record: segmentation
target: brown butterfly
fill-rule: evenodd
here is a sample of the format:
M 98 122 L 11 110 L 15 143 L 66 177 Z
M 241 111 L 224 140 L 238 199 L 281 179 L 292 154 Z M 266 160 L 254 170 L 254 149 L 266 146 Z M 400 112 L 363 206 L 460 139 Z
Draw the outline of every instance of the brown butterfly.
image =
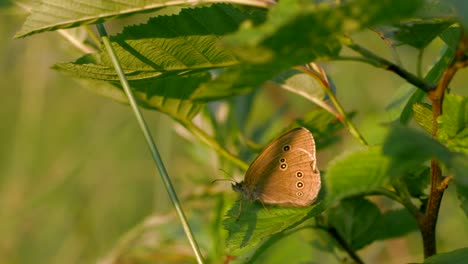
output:
M 321 185 L 320 173 L 316 164 L 316 157 L 315 142 L 311 133 L 306 128 L 300 127 L 289 131 L 273 141 L 264 149 L 252 163 L 247 171 L 243 181 L 232 185 L 233 190 L 241 193 L 244 199 L 250 201 L 254 201 L 258 200 L 263 203 L 283 206 L 300 207 L 308 206 L 317 198 Z

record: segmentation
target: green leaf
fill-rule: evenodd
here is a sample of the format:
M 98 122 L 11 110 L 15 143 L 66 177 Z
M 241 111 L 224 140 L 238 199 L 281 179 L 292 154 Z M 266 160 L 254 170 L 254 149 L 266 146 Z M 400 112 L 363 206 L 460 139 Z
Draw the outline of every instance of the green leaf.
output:
M 390 120 L 395 120 L 400 119 L 400 123 L 408 122 L 407 118 L 410 119 L 411 117 L 411 111 L 409 117 L 406 113 L 407 109 L 404 108 L 407 106 L 408 102 L 414 95 L 419 89 L 408 83 L 405 83 L 398 88 L 393 94 L 389 104 L 385 108 L 386 112 L 389 116 Z M 403 121 L 402 118 L 403 112 L 405 112 L 405 118 Z M 422 91 L 421 95 L 423 98 L 426 94 Z M 415 102 L 423 100 L 422 99 L 415 100 Z
M 260 20 L 263 12 L 244 12 L 227 4 L 217 4 L 209 7 L 185 9 L 177 15 L 156 17 L 151 19 L 145 24 L 126 27 L 121 34 L 111 37 L 111 42 L 126 75 L 129 80 L 146 80 L 174 74 L 178 76 L 196 71 L 204 71 L 231 66 L 238 63 L 232 52 L 220 46 L 220 36 L 235 31 L 243 20 Z M 54 65 L 55 69 L 73 74 L 78 77 L 109 81 L 118 81 L 118 77 L 113 68 L 112 63 L 106 52 L 103 51 L 97 54 L 87 55 L 79 59 L 74 63 L 61 63 Z
M 233 96 L 250 92 L 257 88 L 267 80 L 273 77 L 275 74 L 284 69 L 276 69 L 272 70 L 272 67 L 265 67 L 257 65 L 246 65 L 236 65 L 227 69 L 219 74 L 214 80 L 201 85 L 192 98 L 193 100 L 206 101 L 217 100 Z
M 432 123 L 433 117 L 432 111 L 430 105 L 423 103 L 416 103 L 414 104 L 413 105 L 413 116 L 415 120 L 428 134 L 432 135 L 433 127 L 433 121 Z
M 461 248 L 452 251 L 438 254 L 425 259 L 424 264 L 461 264 L 465 263 L 468 258 L 468 248 Z
M 302 118 L 295 120 L 294 124 L 290 128 L 301 126 L 306 127 L 314 136 L 315 141 L 317 149 L 322 149 L 338 141 L 340 137 L 337 133 L 344 128 L 343 123 L 338 120 L 335 116 L 326 111 L 322 109 L 318 109 L 304 114 Z
M 132 14 L 141 13 L 157 10 L 169 6 L 172 8 L 160 12 L 160 15 L 174 13 L 179 11 L 180 5 L 184 5 L 184 2 L 173 1 L 169 0 L 147 0 L 125 1 L 118 1 L 114 0 L 100 1 L 87 0 L 79 1 L 42 0 L 31 10 L 31 14 L 27 19 L 23 26 L 15 37 L 22 37 L 41 32 L 74 27 L 82 25 L 100 23 L 112 19 L 128 16 Z M 271 5 L 272 1 L 262 0 L 257 0 L 244 3 L 252 5 L 265 7 Z M 189 3 L 192 5 L 203 4 L 203 1 L 196 1 Z M 218 2 L 238 2 L 234 1 L 224 0 Z
M 404 208 L 388 211 L 381 213 L 379 209 L 375 204 L 364 198 L 353 198 L 342 200 L 337 207 L 331 208 L 328 212 L 329 225 L 335 229 L 339 234 L 353 250 L 358 250 L 376 240 L 383 240 L 391 238 L 400 237 L 414 231 L 418 230 L 418 226 L 414 217 Z
M 437 141 L 433 139 L 428 135 L 406 127 L 394 126 L 390 131 L 389 135 L 388 135 L 383 147 L 383 152 L 392 158 L 391 173 L 392 176 L 400 175 L 403 171 L 411 169 L 418 166 L 433 157 L 440 157 L 447 161 L 451 158 L 447 157 L 452 155 L 452 153 Z
M 373 147 L 366 150 L 359 151 L 349 154 L 330 163 L 328 167 L 326 177 L 324 177 L 327 192 L 326 197 L 329 202 L 333 202 L 346 197 L 365 194 L 371 192 L 379 190 L 388 182 L 387 170 L 390 163 L 388 157 L 384 156 L 380 148 L 376 147 Z
M 234 34 L 225 38 L 224 42 L 244 64 L 228 69 L 222 73 L 213 81 L 203 85 L 193 98 L 199 100 L 211 100 L 248 92 L 259 87 L 263 83 L 278 74 L 294 66 L 308 63 L 315 60 L 332 58 L 339 54 L 341 48 L 340 39 L 343 35 L 377 24 L 407 16 L 416 10 L 422 1 L 391 1 L 387 0 L 383 1 L 362 0 L 347 2 L 341 5 L 329 4 L 318 5 L 312 1 L 290 0 L 280 1 L 270 9 L 267 20 L 257 27 L 251 23 L 243 23 L 241 29 Z
M 156 80 L 136 82 L 132 83 L 132 88 L 142 92 L 137 93 L 137 96 L 141 105 L 147 108 L 157 110 L 166 114 L 179 121 L 189 121 L 200 111 L 203 104 L 196 102 L 194 102 L 189 99 L 194 90 L 203 82 L 211 78 L 208 73 L 195 73 L 194 74 L 186 75 L 178 77 L 174 76 L 170 76 L 166 78 L 161 78 Z
M 234 205 L 228 212 L 224 223 L 225 229 L 229 232 L 227 240 L 227 250 L 230 255 L 238 255 L 251 250 L 259 246 L 259 244 L 270 236 L 278 233 L 298 225 L 307 219 L 315 216 L 322 212 L 324 208 L 322 204 L 318 203 L 308 207 L 302 208 L 297 208 L 277 207 L 269 206 L 266 210 L 260 203 L 242 202 L 238 201 Z
M 460 206 L 464 212 L 466 217 L 468 217 L 468 184 L 465 180 L 465 182 L 459 182 L 455 181 L 455 182 L 457 189 L 458 198 L 460 201 Z
M 415 88 L 417 87 L 412 87 L 413 92 L 409 98 L 404 106 L 400 116 L 400 123 L 404 125 L 406 125 L 410 122 L 413 112 L 413 104 L 420 102 L 426 97 L 426 93 L 420 89 Z
M 135 96 L 139 105 L 148 109 L 156 110 L 169 115 L 170 117 L 183 123 L 190 121 L 202 108 L 203 104 L 197 103 L 187 99 L 195 88 L 209 77 L 204 74 L 194 74 L 181 77 L 170 77 L 144 82 L 133 82 L 132 87 Z M 80 80 L 84 84 L 83 86 L 96 93 L 122 103 L 128 104 L 128 100 L 124 92 L 118 83 L 109 83 L 100 81 Z
M 396 176 L 410 172 L 432 158 L 435 158 L 443 163 L 454 177 L 454 182 L 457 187 L 458 193 L 462 202 L 468 200 L 468 169 L 468 157 L 462 153 L 452 152 L 439 142 L 424 133 L 407 128 L 394 126 L 391 130 L 383 146 L 384 153 L 391 158 L 390 174 Z M 461 204 L 466 209 L 466 205 Z M 468 216 L 468 211 L 464 211 Z
M 388 135 L 383 147 L 383 152 L 391 158 L 391 164 L 389 174 L 392 176 L 397 176 L 412 169 L 421 165 L 433 157 L 444 163 L 451 172 L 461 179 L 466 173 L 466 169 L 468 169 L 468 157 L 460 153 L 451 152 L 451 151 L 439 142 L 424 133 L 409 128 L 398 126 L 393 126 Z
M 452 19 L 444 18 L 430 18 L 428 19 L 415 19 L 398 24 L 394 24 L 390 26 L 379 27 L 386 38 L 387 39 L 391 40 L 392 44 L 396 46 L 407 44 L 418 49 L 421 49 L 425 47 L 434 39 L 456 21 Z
M 377 2 L 369 0 L 357 0 L 340 5 L 332 4 L 326 4 L 318 5 L 314 2 L 297 0 L 284 0 L 272 7 L 267 22 L 255 28 L 250 24 L 244 24 L 242 29 L 226 40 L 234 47 L 242 47 L 242 49 L 236 49 L 236 54 L 246 61 L 250 61 L 255 63 L 273 61 L 274 57 L 278 58 L 281 53 L 289 59 L 294 58 L 299 61 L 302 55 L 309 55 L 317 47 L 325 48 L 323 40 L 335 40 L 340 33 L 350 33 L 373 25 L 403 18 L 413 13 L 421 5 L 422 1 L 392 1 L 386 0 Z M 310 44 L 317 45 L 311 50 Z M 328 54 L 321 52 L 317 54 Z
M 380 221 L 381 221 L 380 226 L 381 227 L 378 231 L 377 238 L 375 239 L 381 240 L 400 237 L 410 233 L 418 230 L 418 225 L 416 220 L 413 215 L 411 215 L 407 209 L 403 208 L 387 211 L 382 214 Z
M 468 218 L 468 155 L 459 154 L 453 158 L 453 163 L 452 167 L 456 168 L 452 170 L 455 172 L 455 177 L 453 181 L 455 184 L 457 190 L 458 198 L 460 201 L 460 205 Z
M 329 225 L 335 229 L 336 231 L 346 242 L 353 250 L 358 250 L 369 244 L 378 238 L 379 232 L 383 227 L 382 225 L 382 214 L 376 205 L 366 199 L 360 198 L 355 198 L 353 199 L 349 199 L 343 200 L 337 207 L 329 209 L 328 217 Z
M 428 187 L 430 180 L 430 168 L 427 166 L 418 166 L 407 173 L 403 175 L 402 180 L 405 184 L 408 191 L 411 196 L 417 198 L 423 198 L 427 195 L 424 191 Z
M 441 39 L 445 42 L 448 48 L 455 52 L 456 49 L 462 33 L 462 29 L 458 26 L 452 26 L 446 30 L 440 35 Z
M 299 95 L 313 102 L 320 101 L 325 98 L 325 93 L 320 82 L 315 78 L 310 75 L 298 70 L 294 69 L 290 69 L 274 77 L 271 81 L 278 85 L 282 88 L 291 92 Z
M 457 152 L 463 152 L 468 154 L 468 98 L 452 94 L 447 94 L 444 99 L 443 106 L 443 114 L 438 118 L 439 128 L 437 138 L 450 149 Z

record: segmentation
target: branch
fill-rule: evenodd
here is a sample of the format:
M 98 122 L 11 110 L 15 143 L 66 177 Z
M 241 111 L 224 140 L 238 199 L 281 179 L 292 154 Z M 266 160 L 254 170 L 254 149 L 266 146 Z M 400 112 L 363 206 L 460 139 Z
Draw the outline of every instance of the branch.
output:
M 427 93 L 435 88 L 432 84 L 423 79 L 422 79 L 401 67 L 383 58 L 378 56 L 372 52 L 357 44 L 356 44 L 350 40 L 346 42 L 348 47 L 362 55 L 363 57 L 367 58 L 366 62 L 376 67 L 383 68 L 387 70 L 391 71 L 395 73 L 407 81 L 423 91 Z
M 418 219 L 418 224 L 423 238 L 424 256 L 426 258 L 437 253 L 436 246 L 435 232 L 441 201 L 449 179 L 442 176 L 442 172 L 439 163 L 436 159 L 431 159 L 431 186 L 429 198 L 425 213 L 425 217 Z M 457 49 L 455 53 L 455 58 L 443 74 L 441 79 L 435 89 L 428 92 L 428 97 L 432 100 L 433 123 L 433 138 L 437 138 L 438 124 L 437 119 L 442 113 L 443 100 L 445 92 L 451 81 L 458 70 L 468 65 L 468 58 L 465 54 L 467 50 L 468 42 L 468 36 L 462 35 L 458 43 Z
M 351 247 L 340 235 L 335 228 L 332 227 L 325 229 L 349 255 L 354 261 L 355 263 L 364 264 L 364 262 L 356 253 Z

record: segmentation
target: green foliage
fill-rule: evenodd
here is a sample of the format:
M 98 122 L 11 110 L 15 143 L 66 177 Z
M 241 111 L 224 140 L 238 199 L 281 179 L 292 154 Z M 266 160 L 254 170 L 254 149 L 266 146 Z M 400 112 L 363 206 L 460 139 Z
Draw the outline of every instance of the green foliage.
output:
M 139 104 L 144 107 L 157 110 L 168 115 L 181 122 L 186 122 L 191 120 L 202 108 L 202 104 L 197 103 L 189 100 L 188 95 L 202 82 L 209 78 L 209 76 L 202 74 L 192 74 L 181 78 L 176 78 L 169 76 L 165 78 L 161 78 L 156 80 L 134 82 L 133 87 L 135 90 L 135 94 L 139 100 Z M 116 84 L 113 89 L 107 92 L 113 93 L 113 90 L 119 90 L 121 89 L 120 85 Z
M 447 94 L 444 101 L 442 116 L 438 120 L 440 129 L 437 135 L 440 142 L 446 145 L 451 150 L 457 152 L 462 152 L 468 154 L 468 98 L 451 94 Z
M 390 163 L 388 158 L 384 156 L 380 148 L 375 147 L 365 150 L 357 151 L 336 160 L 330 163 L 327 169 L 326 181 L 325 185 L 327 192 L 327 198 L 331 203 L 347 197 L 360 195 L 364 195 L 378 191 L 385 186 L 389 179 L 387 173 Z
M 440 57 L 427 73 L 424 79 L 431 83 L 437 83 L 441 78 L 443 73 L 452 61 L 455 54 L 455 50 L 460 34 L 459 28 L 455 27 L 451 27 L 441 33 L 439 37 L 444 40 L 447 45 L 443 47 Z M 407 125 L 411 119 L 415 110 L 413 108 L 416 103 L 420 103 L 426 96 L 424 92 L 411 86 L 412 91 L 411 95 L 407 94 L 405 98 L 398 98 L 399 103 L 406 102 L 400 115 L 400 123 Z M 421 115 L 417 118 L 420 119 Z
M 387 155 L 391 157 L 390 175 L 394 176 L 399 175 L 409 169 L 420 165 L 427 161 L 431 158 L 435 157 L 444 163 L 453 171 L 461 171 L 457 166 L 457 154 L 452 152 L 443 145 L 425 133 L 409 128 L 398 126 L 391 127 L 391 129 L 383 148 L 383 152 Z
M 453 251 L 439 254 L 436 255 L 426 259 L 423 264 L 452 264 L 461 263 L 459 264 L 466 262 L 466 260 L 468 256 L 468 248 L 462 248 Z
M 417 230 L 417 223 L 407 210 L 392 210 L 382 213 L 377 205 L 366 199 L 360 198 L 352 198 L 350 199 L 344 199 L 339 205 L 328 210 L 328 223 L 353 250 L 358 250 L 362 248 L 376 240 L 380 240 L 398 237 Z
M 432 135 L 433 130 L 432 111 L 430 105 L 422 103 L 414 103 L 413 106 L 413 115 L 414 119 L 418 125 L 420 125 L 428 134 Z
M 389 174 L 393 176 L 397 176 L 406 173 L 410 173 L 410 171 L 421 166 L 431 158 L 435 158 L 444 163 L 450 173 L 454 174 L 454 183 L 456 184 L 461 205 L 468 216 L 467 208 L 465 202 L 468 196 L 466 191 L 468 186 L 468 156 L 463 153 L 453 152 L 436 140 L 424 133 L 412 129 L 396 126 L 391 129 L 384 145 L 384 154 L 391 156 L 391 162 Z M 466 110 L 459 107 L 457 112 Z
M 388 20 L 397 19 L 411 13 L 420 5 L 420 1 L 380 1 L 378 5 L 373 1 L 364 0 L 360 1 L 354 1 L 338 7 L 331 5 L 318 6 L 310 1 L 287 1 L 280 2 L 272 8 L 266 22 L 256 27 L 250 23 L 244 23 L 236 33 L 227 37 L 225 41 L 235 54 L 244 64 L 228 69 L 213 81 L 201 86 L 194 99 L 204 100 L 217 99 L 236 94 L 250 91 L 281 72 L 293 66 L 306 63 L 311 61 L 336 57 L 341 49 L 340 38 L 344 35 Z M 393 6 L 400 6 L 401 10 L 393 10 Z
M 406 173 L 401 177 L 409 193 L 412 197 L 419 198 L 425 198 L 426 194 L 426 189 L 430 182 L 430 168 L 427 166 L 416 166 Z
M 451 25 L 455 22 L 453 19 L 432 19 L 415 20 L 394 25 L 394 27 L 384 28 L 382 30 L 383 34 L 387 39 L 392 40 L 392 44 L 397 46 L 402 45 L 409 45 L 418 49 L 424 48 L 444 31 Z
M 324 110 L 315 110 L 304 114 L 302 118 L 295 120 L 293 126 L 302 126 L 307 128 L 314 136 L 317 149 L 322 149 L 338 141 L 340 137 L 338 134 L 343 128 L 343 124 L 334 116 L 328 112 Z
M 460 184 L 457 184 L 457 189 L 458 197 L 460 201 L 460 206 L 463 210 L 464 211 L 466 216 L 468 217 L 468 185 L 465 178 Z
M 307 98 L 312 101 L 315 99 L 319 100 L 323 100 L 325 96 L 325 93 L 320 83 L 317 79 L 310 76 L 310 75 L 295 69 L 291 69 L 286 71 L 279 74 L 272 79 L 272 83 L 273 82 L 278 85 L 282 88 Z
M 365 199 L 359 198 L 354 198 L 356 199 L 343 200 L 338 207 L 331 208 L 328 213 L 328 221 L 339 234 L 353 250 L 358 250 L 375 240 L 378 236 L 378 232 L 383 228 L 382 223 L 382 216 L 377 206 Z
M 231 6 L 222 4 L 209 7 L 190 9 L 184 9 L 177 15 L 155 17 L 143 24 L 126 27 L 123 32 L 111 38 L 115 51 L 121 60 L 122 66 L 129 81 L 140 80 L 152 80 L 158 77 L 163 78 L 169 75 L 178 76 L 189 74 L 195 71 L 203 71 L 235 65 L 239 62 L 230 51 L 220 46 L 220 36 L 233 32 L 245 20 L 257 20 L 262 17 L 260 12 L 243 12 Z M 73 63 L 62 63 L 54 65 L 56 69 L 76 75 L 81 78 L 85 78 L 109 81 L 118 81 L 117 75 L 112 68 L 112 64 L 106 52 L 102 50 L 99 54 L 86 55 Z M 231 17 L 231 20 L 220 20 L 219 17 Z
M 143 0 L 133 1 L 129 3 L 113 0 L 96 2 L 91 0 L 87 1 L 71 1 L 41 0 L 34 8 L 21 29 L 16 35 L 18 37 L 24 37 L 33 34 L 48 31 L 73 27 L 81 25 L 101 23 L 107 20 L 124 17 L 138 13 L 143 13 L 157 10 L 169 6 L 174 6 L 174 8 L 163 10 L 162 15 L 173 12 L 181 7 L 180 3 L 163 0 Z M 267 1 L 252 1 L 251 4 L 254 5 L 266 6 L 271 2 Z M 223 3 L 228 1 L 219 1 Z
M 411 232 L 415 232 L 418 228 L 416 220 L 409 212 L 407 209 L 393 209 L 395 210 L 390 210 L 383 213 L 382 214 L 379 220 L 380 222 L 380 229 L 376 231 L 378 232 L 376 239 L 381 240 L 392 238 L 400 237 L 407 234 Z
M 465 5 L 453 0 L 446 9 L 440 4 L 425 1 L 387 0 L 322 1 L 298 0 L 265 1 L 226 1 L 249 6 L 210 2 L 136 1 L 125 3 L 113 1 L 69 1 L 41 0 L 16 36 L 22 37 L 41 32 L 92 24 L 140 13 L 150 17 L 145 23 L 124 26 L 122 30 L 109 38 L 139 106 L 163 114 L 185 130 L 174 130 L 184 138 L 183 144 L 166 146 L 170 170 L 186 170 L 187 177 L 175 179 L 192 227 L 207 260 L 212 263 L 233 262 L 273 263 L 277 256 L 295 256 L 298 252 L 315 251 L 290 261 L 327 262 L 323 255 L 336 255 L 339 262 L 363 262 L 358 254 L 367 254 L 360 250 L 377 241 L 403 237 L 416 231 L 426 234 L 430 216 L 428 201 L 441 197 L 446 186 L 455 186 L 463 212 L 468 215 L 468 98 L 451 83 L 444 83 L 448 71 L 456 72 L 468 64 L 467 53 L 460 41 L 468 34 L 463 31 L 464 15 L 451 13 L 454 7 L 464 10 Z M 262 142 L 278 137 L 282 132 L 298 126 L 305 127 L 314 135 L 322 181 L 322 189 L 316 203 L 303 208 L 269 206 L 261 202 L 233 201 L 231 192 L 209 185 L 209 175 L 221 168 L 230 176 L 246 169 L 248 163 L 263 147 Z M 142 263 L 153 262 L 184 263 L 193 261 L 188 246 L 182 244 L 184 230 L 173 217 L 157 214 L 137 225 L 129 224 L 129 231 L 106 256 L 106 263 Z M 83 55 L 73 62 L 55 63 L 53 69 L 79 79 L 88 90 L 122 103 L 129 103 L 108 50 L 99 42 L 100 51 Z M 424 263 L 455 263 L 467 256 L 466 247 L 427 258 Z M 410 46 L 419 53 L 408 61 L 391 63 L 383 50 L 389 48 L 397 55 L 401 51 L 394 46 Z M 367 74 L 368 68 L 359 68 L 358 75 L 366 77 L 349 85 L 349 78 L 356 78 L 353 65 L 340 68 L 344 60 L 376 66 L 379 74 Z M 361 43 L 374 43 L 365 38 L 377 32 L 388 46 L 366 49 Z M 437 117 L 433 89 L 441 84 L 445 92 L 442 97 L 442 115 Z M 119 196 L 125 215 L 133 205 L 126 196 Z M 383 105 L 393 112 L 390 120 L 381 117 Z M 150 203 L 149 184 L 145 181 L 142 196 Z M 367 125 L 378 139 L 369 141 L 364 132 Z M 83 188 L 91 183 L 78 183 L 78 196 L 87 197 Z M 391 74 L 402 78 L 399 84 L 382 78 Z M 132 217 L 142 219 L 152 205 L 148 203 L 146 208 Z M 158 135 L 156 143 L 164 145 L 169 135 Z M 402 65 L 417 65 L 417 75 Z M 290 236 L 294 237 L 295 243 L 280 247 Z M 393 99 L 389 99 L 396 85 L 401 87 Z M 191 152 L 190 158 L 180 157 L 180 151 Z M 90 38 L 79 43 L 87 46 L 94 33 L 90 31 Z M 423 59 L 426 50 L 432 50 L 430 59 Z M 158 119 L 156 123 L 162 127 L 171 127 Z M 105 243 L 114 244 L 115 236 Z M 437 207 L 445 204 L 432 200 Z M 395 117 L 399 117 L 399 122 L 390 123 Z M 161 187 L 154 193 L 165 193 Z M 438 171 L 440 178 L 434 183 Z
M 227 251 L 228 255 L 236 255 L 240 253 L 254 249 L 258 246 L 260 242 L 265 242 L 268 237 L 296 226 L 308 218 L 316 216 L 321 213 L 324 209 L 320 202 L 312 206 L 305 208 L 294 208 L 262 207 L 261 203 L 238 202 L 227 212 L 227 217 L 224 222 L 225 227 L 229 233 L 227 240 Z

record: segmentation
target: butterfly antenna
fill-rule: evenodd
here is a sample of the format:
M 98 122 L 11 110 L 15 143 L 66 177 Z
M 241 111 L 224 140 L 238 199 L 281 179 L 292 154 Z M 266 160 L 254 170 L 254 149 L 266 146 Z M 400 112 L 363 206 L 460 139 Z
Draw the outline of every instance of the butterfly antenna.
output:
M 213 185 L 214 182 L 221 181 L 229 181 L 235 183 L 236 183 L 236 181 L 232 179 L 216 179 L 211 182 Z
M 231 178 L 229 179 L 216 179 L 211 182 L 213 184 L 214 182 L 221 181 L 229 181 L 233 183 L 237 183 L 230 174 L 225 171 L 226 170 L 220 169 L 219 170 L 223 172 L 228 176 Z

